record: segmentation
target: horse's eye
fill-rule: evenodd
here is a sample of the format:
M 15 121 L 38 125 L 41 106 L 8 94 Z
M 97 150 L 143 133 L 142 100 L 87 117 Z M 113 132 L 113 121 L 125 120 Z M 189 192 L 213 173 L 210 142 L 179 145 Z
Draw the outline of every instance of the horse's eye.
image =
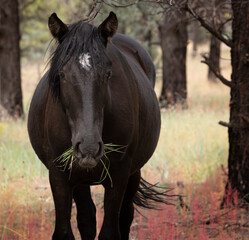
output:
M 63 79 L 65 76 L 66 75 L 62 72 L 59 72 L 58 74 L 61 79 Z
M 104 75 L 106 75 L 106 79 L 110 80 L 109 79 L 111 78 L 112 74 L 112 73 L 113 72 L 109 71 Z

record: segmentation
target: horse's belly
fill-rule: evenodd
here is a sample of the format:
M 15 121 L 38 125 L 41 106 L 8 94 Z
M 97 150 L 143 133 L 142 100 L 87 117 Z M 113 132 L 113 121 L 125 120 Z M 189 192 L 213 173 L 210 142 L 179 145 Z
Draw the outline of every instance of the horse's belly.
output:
M 151 97 L 147 96 L 147 99 L 146 99 L 144 104 L 141 104 L 140 108 L 139 127 L 139 134 L 138 143 L 135 154 L 134 155 L 133 164 L 133 168 L 135 169 L 140 168 L 150 159 L 154 152 L 156 148 L 158 142 L 160 131 L 161 125 L 161 121 L 160 110 L 156 96 L 153 90 L 150 91 Z M 150 101 L 147 100 L 150 99 Z

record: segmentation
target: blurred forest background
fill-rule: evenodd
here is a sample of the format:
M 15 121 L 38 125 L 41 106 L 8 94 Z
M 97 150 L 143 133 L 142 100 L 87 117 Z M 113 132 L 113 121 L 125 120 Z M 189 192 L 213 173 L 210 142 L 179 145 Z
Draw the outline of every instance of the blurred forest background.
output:
M 39 70 L 39 77 L 42 73 L 41 63 L 54 51 L 54 43 L 51 42 L 51 37 L 47 27 L 47 20 L 51 13 L 55 11 L 68 24 L 84 19 L 98 25 L 111 10 L 115 11 L 119 18 L 119 33 L 126 34 L 134 38 L 141 43 L 148 51 L 151 55 L 155 63 L 157 69 L 162 69 L 163 77 L 163 84 L 159 99 L 162 107 L 167 107 L 179 103 L 185 104 L 187 99 L 186 56 L 187 45 L 192 44 L 192 56 L 195 57 L 197 53 L 197 46 L 201 44 L 209 44 L 209 49 L 202 53 L 209 64 L 208 79 L 213 82 L 217 82 L 217 77 L 214 72 L 220 72 L 220 51 L 221 39 L 227 45 L 228 39 L 231 39 L 232 31 L 231 27 L 232 13 L 231 5 L 230 1 L 224 0 L 200 1 L 194 0 L 188 1 L 184 0 L 172 1 L 105 1 L 55 0 L 49 3 L 37 0 L 12 0 L 8 1 L 2 0 L 2 6 L 6 3 L 10 9 L 11 18 L 5 22 L 8 9 L 2 7 L 1 11 L 2 32 L 15 28 L 16 40 L 19 44 L 20 50 L 19 50 L 22 63 L 33 62 L 35 61 Z M 2 99 L 2 104 L 10 115 L 17 115 L 17 117 L 22 115 L 21 93 L 17 94 L 15 101 L 13 99 L 8 101 L 4 100 L 4 96 L 9 94 L 3 91 L 1 95 Z M 2 44 L 7 53 L 9 40 L 8 39 L 9 34 L 3 34 Z M 189 3 L 189 10 L 184 4 Z M 217 35 L 213 35 L 212 28 Z M 5 79 L 3 75 L 4 71 L 2 70 L 2 78 Z M 204 28 L 200 26 L 204 24 Z
M 154 183 L 158 181 L 164 186 L 170 186 L 185 197 L 179 199 L 174 207 L 165 207 L 161 212 L 143 213 L 144 217 L 137 215 L 132 228 L 131 239 L 247 239 L 249 233 L 248 204 L 249 182 L 249 90 L 249 56 L 249 29 L 248 25 L 249 11 L 249 1 L 245 0 L 160 0 L 120 1 L 104 0 L 55 0 L 51 1 L 33 0 L 0 0 L 0 160 L 0 239 L 49 239 L 52 233 L 54 214 L 52 199 L 48 183 L 47 171 L 34 154 L 29 142 L 26 127 L 26 117 L 34 89 L 42 76 L 47 70 L 49 57 L 57 45 L 52 39 L 47 26 L 48 17 L 54 12 L 67 24 L 84 19 L 97 26 L 106 18 L 110 11 L 115 11 L 119 21 L 118 33 L 126 34 L 141 43 L 152 56 L 157 71 L 156 90 L 161 108 L 162 120 L 162 127 L 159 144 L 153 157 L 143 170 L 143 176 Z M 102 215 L 100 191 L 100 186 L 93 188 L 94 199 L 98 206 L 100 219 Z M 75 232 L 76 223 L 74 218 L 73 223 Z M 147 216 L 153 216 L 154 222 Z M 98 228 L 102 224 L 99 219 Z M 74 234 L 78 240 L 80 235 Z

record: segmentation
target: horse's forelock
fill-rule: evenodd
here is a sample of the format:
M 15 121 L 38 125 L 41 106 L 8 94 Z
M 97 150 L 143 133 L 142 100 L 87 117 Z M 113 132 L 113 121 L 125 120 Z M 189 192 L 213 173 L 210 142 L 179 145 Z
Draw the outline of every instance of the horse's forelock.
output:
M 49 82 L 54 97 L 58 97 L 60 93 L 60 85 L 59 72 L 66 63 L 73 57 L 78 58 L 84 53 L 89 53 L 91 56 L 96 54 L 97 49 L 103 47 L 97 33 L 97 28 L 87 23 L 80 21 L 69 26 L 69 30 L 66 34 L 63 40 L 57 47 L 50 57 Z

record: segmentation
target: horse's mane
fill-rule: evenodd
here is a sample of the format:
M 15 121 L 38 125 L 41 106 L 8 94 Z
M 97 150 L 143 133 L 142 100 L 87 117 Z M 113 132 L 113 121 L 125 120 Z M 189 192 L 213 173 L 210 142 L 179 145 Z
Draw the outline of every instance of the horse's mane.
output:
M 103 48 L 97 28 L 90 24 L 84 22 L 84 21 L 80 21 L 68 26 L 69 30 L 63 37 L 62 42 L 58 45 L 56 49 L 51 55 L 49 59 L 50 67 L 48 76 L 49 80 L 49 84 L 55 97 L 58 97 L 60 93 L 60 83 L 59 72 L 66 63 L 73 57 L 78 58 L 81 53 L 85 52 L 89 52 L 93 56 L 98 56 L 98 52 L 100 48 Z

